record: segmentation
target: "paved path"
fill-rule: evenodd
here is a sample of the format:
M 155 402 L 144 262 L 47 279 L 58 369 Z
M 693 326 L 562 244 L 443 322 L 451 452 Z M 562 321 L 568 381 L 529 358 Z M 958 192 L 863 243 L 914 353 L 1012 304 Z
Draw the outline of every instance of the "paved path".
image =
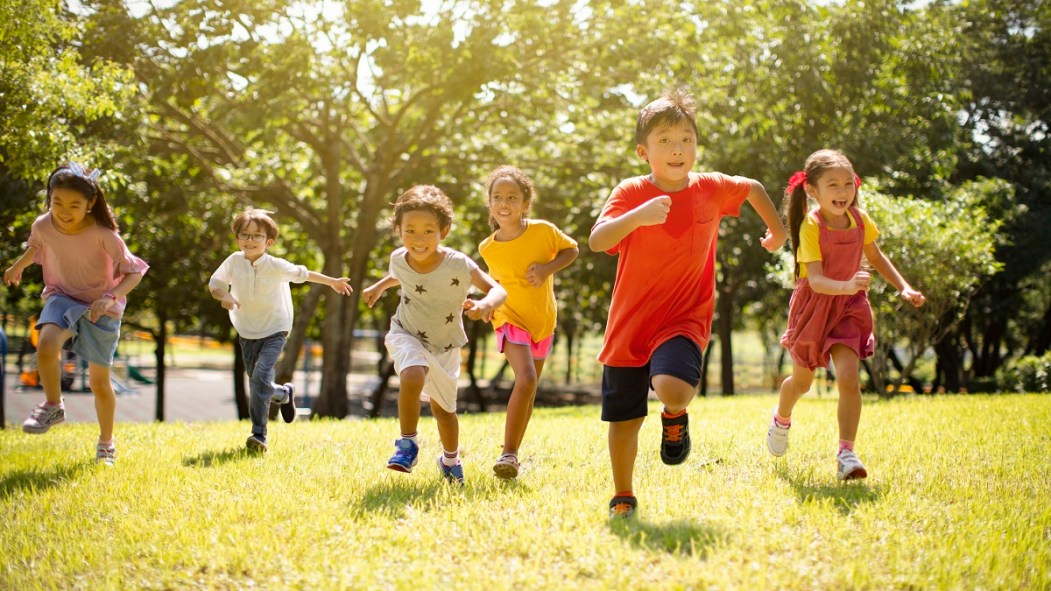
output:
M 233 376 L 229 369 L 167 368 L 165 418 L 168 422 L 185 421 L 217 421 L 236 420 L 237 412 L 233 397 Z M 118 396 L 116 418 L 117 422 L 151 422 L 156 416 L 156 386 L 132 382 L 132 392 Z M 9 426 L 17 426 L 27 417 L 33 407 L 44 400 L 43 390 L 19 388 L 15 367 L 9 362 L 4 400 L 5 418 Z M 93 394 L 79 391 L 64 393 L 67 422 L 96 422 Z M 354 374 L 348 385 L 351 389 L 351 413 L 360 416 L 364 414 L 364 393 L 370 390 L 376 378 Z M 320 377 L 315 374 L 311 376 L 311 382 L 306 385 L 303 372 L 296 372 L 294 380 L 301 393 L 307 385 L 310 393 L 316 395 Z M 82 382 L 78 377 L 73 387 L 79 388 Z M 387 401 L 391 402 L 394 397 L 388 389 Z M 392 416 L 385 408 L 385 416 Z

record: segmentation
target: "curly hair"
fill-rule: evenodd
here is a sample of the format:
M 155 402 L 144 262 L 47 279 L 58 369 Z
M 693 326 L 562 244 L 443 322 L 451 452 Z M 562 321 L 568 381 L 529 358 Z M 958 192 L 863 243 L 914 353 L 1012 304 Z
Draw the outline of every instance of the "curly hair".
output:
M 394 210 L 390 222 L 394 228 L 399 228 L 403 217 L 406 212 L 419 210 L 432 212 L 437 217 L 440 228 L 444 230 L 452 226 L 453 205 L 448 196 L 440 189 L 432 185 L 416 185 L 401 194 L 394 203 Z

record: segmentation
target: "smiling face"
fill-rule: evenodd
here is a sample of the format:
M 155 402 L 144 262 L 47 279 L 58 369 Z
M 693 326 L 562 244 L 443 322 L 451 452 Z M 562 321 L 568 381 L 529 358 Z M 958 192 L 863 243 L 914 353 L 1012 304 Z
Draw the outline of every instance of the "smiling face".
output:
M 677 124 L 656 126 L 647 136 L 645 143 L 637 145 L 637 155 L 649 163 L 654 184 L 667 192 L 674 192 L 684 189 L 689 183 L 689 173 L 696 161 L 697 151 L 696 146 L 697 136 L 692 126 L 684 121 Z
M 492 184 L 487 205 L 493 218 L 502 229 L 517 229 L 524 218 L 529 205 L 519 185 L 513 179 L 505 177 L 497 180 Z
M 833 167 L 823 170 L 814 184 L 807 182 L 805 188 L 809 196 L 817 202 L 821 213 L 828 221 L 844 216 L 850 206 L 854 204 L 857 190 L 854 172 L 850 167 Z
M 447 234 L 450 228 L 441 228 L 437 215 L 432 211 L 424 209 L 406 211 L 402 213 L 400 224 L 394 229 L 408 252 L 408 262 L 413 269 L 419 271 L 431 270 L 443 258 L 438 249 L 441 241 Z
M 90 217 L 88 211 L 94 203 L 94 199 L 89 200 L 83 193 L 74 189 L 58 187 L 51 190 L 50 197 L 50 208 L 52 222 L 61 232 L 69 234 L 77 233 L 85 229 L 95 221 Z
M 266 252 L 268 248 L 274 244 L 274 240 L 267 237 L 266 228 L 254 221 L 250 221 L 238 230 L 236 237 L 239 247 L 247 260 L 253 262 L 257 260 Z

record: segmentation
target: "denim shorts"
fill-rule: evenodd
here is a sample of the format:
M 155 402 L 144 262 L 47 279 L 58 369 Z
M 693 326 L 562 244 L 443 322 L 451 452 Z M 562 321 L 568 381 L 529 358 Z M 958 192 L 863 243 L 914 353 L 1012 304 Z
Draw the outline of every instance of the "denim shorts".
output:
M 668 375 L 679 379 L 696 387 L 700 380 L 702 363 L 702 353 L 697 344 L 682 335 L 670 339 L 657 347 L 647 364 L 640 367 L 620 367 L 604 366 L 602 382 L 602 421 L 619 422 L 645 417 L 648 412 L 648 394 L 652 386 L 652 377 L 656 375 Z
M 111 366 L 118 345 L 121 321 L 112 317 L 103 315 L 94 323 L 90 321 L 88 315 L 89 307 L 63 294 L 53 294 L 46 301 L 36 326 L 39 330 L 44 324 L 54 324 L 73 333 L 71 339 L 65 344 L 65 348 L 70 349 L 84 360 L 100 365 Z

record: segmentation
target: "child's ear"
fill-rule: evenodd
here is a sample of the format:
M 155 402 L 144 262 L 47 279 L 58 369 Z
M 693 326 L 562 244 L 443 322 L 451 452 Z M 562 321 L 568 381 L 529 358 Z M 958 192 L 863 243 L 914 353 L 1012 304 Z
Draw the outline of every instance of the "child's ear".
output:
M 645 146 L 641 144 L 637 144 L 636 148 L 636 152 L 639 157 L 643 160 L 648 162 L 647 151 Z
M 447 236 L 451 229 L 451 225 L 445 227 L 441 229 L 440 236 L 441 240 L 444 240 Z

